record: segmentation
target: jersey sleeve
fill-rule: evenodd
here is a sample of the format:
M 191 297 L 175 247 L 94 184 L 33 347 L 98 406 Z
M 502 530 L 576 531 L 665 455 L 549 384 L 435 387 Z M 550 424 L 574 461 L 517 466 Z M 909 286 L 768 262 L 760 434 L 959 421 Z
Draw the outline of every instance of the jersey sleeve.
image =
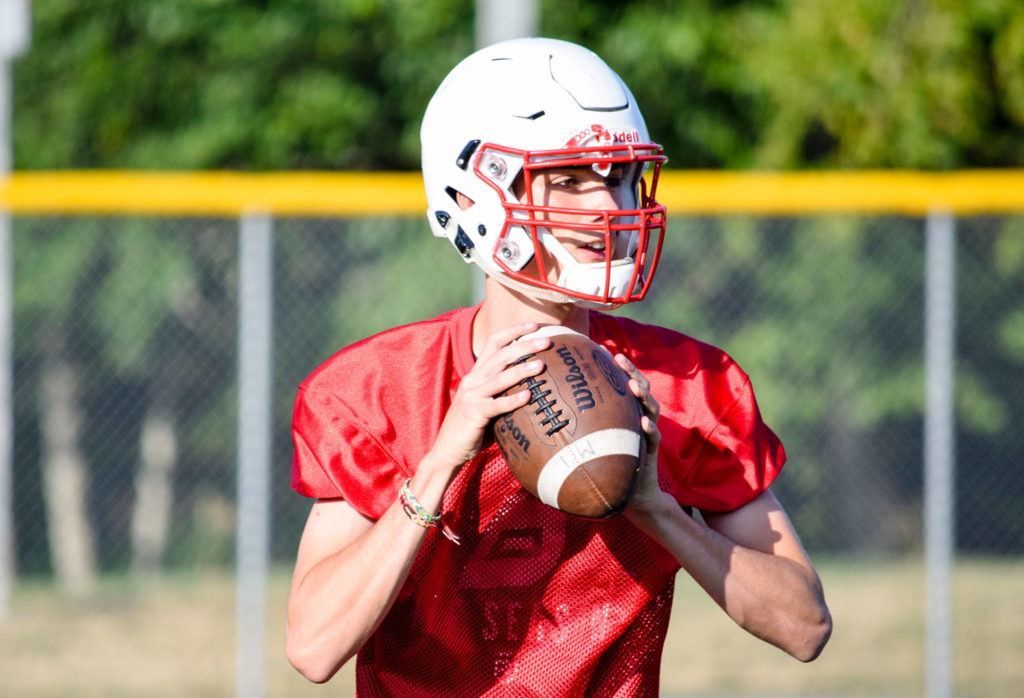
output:
M 363 515 L 378 519 L 394 499 L 404 475 L 398 464 L 380 443 L 363 428 L 348 405 L 332 392 L 303 386 L 298 392 L 292 419 L 293 457 L 291 485 L 299 493 L 306 496 L 325 499 L 342 498 Z
M 317 367 L 299 386 L 292 418 L 293 456 L 291 485 L 301 495 L 325 499 L 343 499 L 364 516 L 378 519 L 396 498 L 403 481 L 412 475 L 433 442 L 459 380 L 455 365 L 454 337 L 467 335 L 473 309 L 458 309 L 432 319 L 387 330 L 343 348 Z M 471 363 L 472 355 L 467 338 L 465 349 Z
M 688 448 L 680 449 L 688 456 L 679 463 L 684 466 L 674 479 L 677 484 L 676 497 L 681 503 L 704 510 L 721 512 L 734 510 L 750 501 L 765 491 L 779 474 L 786 460 L 784 448 L 776 435 L 763 421 L 748 377 L 736 370 L 742 377 L 733 393 L 733 400 L 725 408 L 719 419 L 704 429 L 687 429 Z
M 599 313 L 592 313 L 592 334 L 613 353 L 622 351 L 650 381 L 652 394 L 660 404 L 658 425 L 662 436 L 658 459 L 660 485 L 683 506 L 718 512 L 731 511 L 747 503 L 766 490 L 781 470 L 786 458 L 781 442 L 763 420 L 748 376 L 730 356 L 720 349 L 673 330 Z
M 741 507 L 765 491 L 780 472 L 785 461 L 785 452 L 780 441 L 762 419 L 750 378 L 730 356 L 720 349 L 687 336 L 650 325 L 631 325 L 630 358 L 651 382 L 651 391 L 661 407 L 657 425 L 663 437 L 658 454 L 658 468 L 663 487 L 673 494 L 682 506 L 713 512 L 728 512 Z

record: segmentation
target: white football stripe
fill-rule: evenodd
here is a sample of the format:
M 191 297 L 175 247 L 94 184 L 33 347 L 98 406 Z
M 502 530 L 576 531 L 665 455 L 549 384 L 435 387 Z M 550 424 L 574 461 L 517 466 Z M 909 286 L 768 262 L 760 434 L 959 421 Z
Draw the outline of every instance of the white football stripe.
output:
M 538 496 L 545 504 L 557 508 L 558 494 L 564 482 L 576 467 L 600 457 L 612 455 L 639 455 L 641 434 L 625 429 L 612 428 L 595 432 L 580 438 L 566 446 L 553 456 L 543 467 L 538 478 Z

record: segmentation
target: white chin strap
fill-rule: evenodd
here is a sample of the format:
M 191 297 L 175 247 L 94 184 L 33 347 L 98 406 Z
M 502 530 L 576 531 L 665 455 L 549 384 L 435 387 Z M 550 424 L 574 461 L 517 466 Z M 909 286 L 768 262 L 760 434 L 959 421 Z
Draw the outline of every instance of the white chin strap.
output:
M 577 261 L 557 240 L 547 229 L 538 229 L 538 236 L 541 242 L 561 263 L 562 269 L 557 284 L 572 291 L 588 295 L 616 297 L 627 295 L 632 289 L 627 288 L 634 271 L 634 249 L 629 250 L 630 257 L 611 261 L 610 265 L 603 262 L 584 264 Z M 609 287 L 605 295 L 605 280 L 607 272 Z M 630 244 L 630 249 L 636 245 Z M 605 250 L 610 254 L 612 250 Z
M 606 263 L 580 264 L 546 229 L 541 229 L 538 234 L 542 242 L 562 264 L 563 269 L 557 284 L 576 292 L 592 295 L 603 295 L 606 267 Z M 584 307 L 596 309 L 609 309 L 622 304 L 611 302 L 588 301 L 560 292 L 528 284 L 491 269 L 490 265 L 483 263 L 483 257 L 475 246 L 467 251 L 472 262 L 497 282 L 514 291 L 540 299 L 558 303 L 576 303 Z M 609 298 L 625 295 L 624 289 L 632 277 L 635 263 L 631 256 L 621 260 L 614 260 L 611 264 Z
M 472 262 L 491 278 L 507 288 L 520 293 L 544 300 L 560 303 L 572 303 L 579 302 L 581 300 L 559 292 L 526 284 L 490 268 L 487 264 L 483 263 L 483 257 L 474 246 L 467 251 Z M 604 307 L 611 304 L 600 304 Z

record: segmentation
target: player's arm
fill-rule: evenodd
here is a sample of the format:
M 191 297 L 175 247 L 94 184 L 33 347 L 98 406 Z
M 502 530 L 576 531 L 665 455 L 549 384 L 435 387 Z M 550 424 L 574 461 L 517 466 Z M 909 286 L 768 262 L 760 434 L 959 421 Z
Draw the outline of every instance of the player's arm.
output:
M 719 585 L 717 571 L 712 571 L 712 596 L 737 623 L 753 634 L 780 647 L 802 661 L 811 661 L 819 655 L 831 635 L 832 623 L 820 579 L 785 512 L 771 491 L 766 491 L 745 505 L 729 513 L 702 513 L 709 529 L 722 538 L 721 552 L 716 552 L 716 561 L 723 552 L 728 565 Z
M 286 652 L 289 660 L 306 678 L 317 683 L 329 680 L 359 649 L 376 628 L 393 603 L 429 530 L 410 521 L 397 498 L 376 522 L 363 516 L 343 500 L 319 500 L 313 505 L 299 544 L 287 608 Z M 410 482 L 410 488 L 423 505 L 437 511 L 455 469 L 427 455 Z
M 643 428 L 648 438 L 648 457 L 637 492 L 626 512 L 631 521 L 669 551 L 690 574 L 737 624 L 756 636 L 779 647 L 801 661 L 811 661 L 819 655 L 831 635 L 832 624 L 819 577 L 783 509 L 771 492 L 766 491 L 747 504 L 727 513 L 703 513 L 705 524 L 693 518 L 679 506 L 675 499 L 658 486 L 656 458 L 661 435 L 657 428 L 658 404 L 649 393 L 647 380 L 623 357 L 616 358 L 631 377 L 631 387 L 644 406 Z
M 286 652 L 290 662 L 311 681 L 325 682 L 355 654 L 389 611 L 429 530 L 409 520 L 397 498 L 377 521 L 364 517 L 343 500 L 318 500 L 313 506 L 299 545 L 288 602 Z M 514 338 L 537 329 L 533 323 L 506 329 L 490 337 L 472 371 L 462 380 L 433 445 L 410 480 L 410 489 L 427 511 L 439 511 L 448 486 L 458 469 L 477 455 L 487 426 L 496 415 L 518 408 L 529 400 L 529 391 L 523 390 L 504 397 L 499 394 L 544 367 L 537 361 L 511 365 L 523 352 L 545 349 L 551 340 L 543 338 L 516 347 L 509 344 Z
M 766 491 L 749 503 L 728 514 L 705 514 L 707 525 L 688 515 L 669 494 L 664 493 L 644 508 L 631 507 L 626 513 L 633 522 L 673 554 L 683 567 L 736 623 L 754 635 L 779 647 L 801 661 L 811 661 L 819 655 L 831 633 L 831 619 L 818 575 L 802 547 L 785 513 L 770 491 Z
M 308 679 L 317 683 L 329 680 L 343 664 L 355 654 L 389 609 L 427 533 L 426 529 L 412 525 L 395 502 L 376 523 L 362 516 L 342 500 L 319 500 L 313 506 L 303 532 L 297 556 L 288 603 L 287 618 L 286 651 L 289 661 Z

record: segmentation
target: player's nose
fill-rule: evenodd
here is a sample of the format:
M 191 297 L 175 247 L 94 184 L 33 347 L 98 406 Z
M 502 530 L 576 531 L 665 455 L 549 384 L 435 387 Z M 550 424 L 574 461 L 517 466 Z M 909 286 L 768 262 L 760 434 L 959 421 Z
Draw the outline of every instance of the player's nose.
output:
M 612 186 L 603 182 L 595 182 L 586 190 L 586 208 L 597 211 L 605 211 L 614 210 L 620 208 L 620 198 L 619 187 Z

